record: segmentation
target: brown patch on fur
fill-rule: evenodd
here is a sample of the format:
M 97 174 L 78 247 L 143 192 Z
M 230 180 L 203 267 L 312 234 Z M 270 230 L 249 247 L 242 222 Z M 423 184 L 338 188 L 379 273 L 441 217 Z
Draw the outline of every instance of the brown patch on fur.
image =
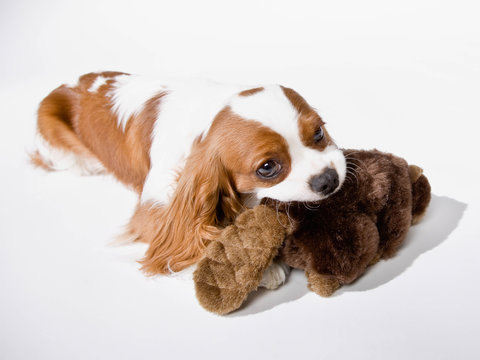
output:
M 147 174 L 150 168 L 149 150 L 151 145 L 151 134 L 161 100 L 165 93 L 159 93 L 148 101 L 140 113 L 130 118 L 124 132 L 117 126 L 117 116 L 113 111 L 108 92 L 113 88 L 116 76 L 125 74 L 119 72 L 88 73 L 80 78 L 76 87 L 61 86 L 50 93 L 41 103 L 38 112 L 38 130 L 41 136 L 52 146 L 67 152 L 71 152 L 80 157 L 98 159 L 108 171 L 125 184 L 134 188 L 137 192 L 141 192 Z M 101 86 L 94 92 L 87 91 L 99 76 L 106 78 L 106 83 Z M 39 158 L 35 152 L 32 156 L 34 164 L 49 163 Z
M 77 86 L 79 90 L 83 92 L 89 90 L 97 78 L 102 77 L 106 79 L 106 83 L 99 87 L 96 91 L 100 91 L 105 85 L 108 89 L 115 80 L 115 77 L 122 75 L 128 75 L 127 73 L 110 71 L 104 71 L 106 72 L 90 73 L 80 76 Z
M 250 96 L 255 94 L 259 92 L 264 90 L 264 87 L 256 87 L 258 88 L 254 88 L 246 90 L 243 91 L 238 94 L 240 96 Z
M 246 120 L 235 114 L 227 107 L 218 113 L 209 131 L 204 139 L 197 139 L 183 170 L 179 175 L 178 182 L 173 196 L 169 205 L 145 211 L 142 204 L 132 220 L 146 215 L 147 219 L 137 220 L 131 224 L 132 231 L 140 230 L 140 238 L 151 244 L 142 263 L 142 269 L 149 274 L 165 274 L 171 270 L 178 271 L 197 262 L 202 256 L 207 243 L 217 238 L 223 226 L 232 222 L 244 208 L 240 200 L 239 193 L 248 191 L 258 186 L 273 186 L 287 176 L 290 168 L 290 159 L 288 153 L 288 146 L 283 138 L 271 130 L 254 121 Z M 266 161 L 273 158 L 282 163 L 283 172 L 273 180 L 264 180 L 256 177 L 256 170 Z M 140 223 L 152 223 L 157 225 L 152 233 L 134 224 L 138 221 Z
M 124 130 L 118 127 L 118 117 L 113 111 L 107 92 L 113 89 L 114 82 L 109 85 L 100 87 L 97 92 L 90 92 L 86 90 L 82 92 L 79 115 L 80 120 L 76 125 L 76 132 L 78 136 L 86 146 L 93 150 L 97 157 L 109 171 L 125 184 L 134 188 L 137 192 L 141 192 L 147 174 L 150 168 L 149 150 L 151 145 L 151 140 L 150 136 L 153 126 L 158 114 L 158 110 L 161 99 L 166 93 L 160 92 L 149 100 L 138 115 L 132 116 L 128 120 Z
M 282 90 L 293 106 L 299 113 L 298 122 L 300 137 L 304 145 L 313 148 L 320 150 L 320 151 L 324 149 L 329 145 L 334 143 L 327 131 L 321 118 L 313 108 L 307 103 L 305 99 L 292 89 L 281 86 Z M 320 127 L 324 133 L 324 138 L 317 143 L 314 140 L 315 133 Z
M 290 171 L 291 161 L 286 140 L 280 135 L 269 128 L 253 120 L 246 120 L 233 112 L 227 107 L 219 112 L 209 132 L 210 141 L 214 149 L 211 150 L 220 155 L 222 161 L 229 170 L 235 182 L 237 191 L 243 193 L 249 192 L 258 186 L 269 187 L 279 183 L 288 175 Z M 279 175 L 271 179 L 261 179 L 256 174 L 256 170 L 269 160 L 274 160 L 281 164 L 282 169 Z
M 76 134 L 74 129 L 80 107 L 79 102 L 80 96 L 75 90 L 63 85 L 50 93 L 41 103 L 38 110 L 38 117 L 37 128 L 39 133 L 49 145 L 66 152 L 72 152 L 76 154 L 80 157 L 89 158 L 96 158 L 91 150 L 83 144 Z M 41 162 L 48 164 L 47 160 L 41 158 Z M 36 163 L 40 163 L 38 151 Z

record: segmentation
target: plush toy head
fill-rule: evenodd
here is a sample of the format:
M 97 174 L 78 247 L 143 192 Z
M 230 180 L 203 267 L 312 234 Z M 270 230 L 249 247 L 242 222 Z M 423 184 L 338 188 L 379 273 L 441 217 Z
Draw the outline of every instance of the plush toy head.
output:
M 382 258 L 388 258 L 394 255 L 404 240 L 410 225 L 417 222 L 423 215 L 430 200 L 430 186 L 421 169 L 415 166 L 409 166 L 403 159 L 377 151 L 366 151 L 344 150 L 350 175 L 340 190 L 328 198 L 317 203 L 280 203 L 270 200 L 262 201 L 265 205 L 246 212 L 245 218 L 239 217 L 236 224 L 225 229 L 219 242 L 212 242 L 207 249 L 207 255 L 199 264 L 194 277 L 198 300 L 208 310 L 222 314 L 235 310 L 258 285 L 263 271 L 277 255 L 290 266 L 305 270 L 311 290 L 323 296 L 330 296 L 338 287 L 356 280 L 367 267 Z M 262 253 L 261 261 L 250 260 L 244 256 L 228 255 L 228 251 L 221 252 L 221 243 L 228 243 L 233 239 L 236 254 L 244 248 L 255 248 L 255 252 Z M 244 220 L 254 219 L 253 223 Z M 243 270 L 233 271 L 226 268 Z

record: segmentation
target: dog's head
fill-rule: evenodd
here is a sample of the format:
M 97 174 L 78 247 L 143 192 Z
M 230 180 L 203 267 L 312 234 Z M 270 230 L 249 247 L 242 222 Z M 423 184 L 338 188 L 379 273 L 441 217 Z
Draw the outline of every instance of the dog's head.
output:
M 241 193 L 253 193 L 259 199 L 266 197 L 282 201 L 316 201 L 327 197 L 339 189 L 346 176 L 346 163 L 342 152 L 337 147 L 325 128 L 325 124 L 315 110 L 294 90 L 279 86 L 270 86 L 245 91 L 231 99 L 228 105 L 217 115 L 209 132 L 202 141 L 210 142 L 222 164 L 232 176 L 236 190 Z
M 215 239 L 221 226 L 234 220 L 237 214 L 245 208 L 240 198 L 241 194 L 252 194 L 258 200 L 265 197 L 281 201 L 316 201 L 326 198 L 340 188 L 346 176 L 346 163 L 342 152 L 338 149 L 325 128 L 325 124 L 315 110 L 294 90 L 279 86 L 267 86 L 243 91 L 231 98 L 222 110 L 217 113 L 208 131 L 197 139 L 181 173 L 171 203 L 165 207 L 161 228 L 144 261 L 144 268 L 151 272 L 164 272 L 168 263 L 172 270 L 178 270 L 197 261 L 202 254 L 202 249 L 206 241 Z

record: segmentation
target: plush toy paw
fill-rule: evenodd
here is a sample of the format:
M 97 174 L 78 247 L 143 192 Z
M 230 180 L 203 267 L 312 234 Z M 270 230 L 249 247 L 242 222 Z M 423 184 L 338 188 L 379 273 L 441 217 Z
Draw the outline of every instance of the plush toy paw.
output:
M 310 290 L 323 297 L 328 297 L 332 295 L 341 285 L 337 279 L 325 276 L 318 273 L 314 271 L 306 271 L 306 274 L 309 284 L 308 286 Z

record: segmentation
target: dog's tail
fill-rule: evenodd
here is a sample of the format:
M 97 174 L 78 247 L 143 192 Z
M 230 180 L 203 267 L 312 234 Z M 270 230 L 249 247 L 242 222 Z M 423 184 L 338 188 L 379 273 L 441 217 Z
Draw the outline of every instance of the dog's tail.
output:
M 412 224 L 416 224 L 422 219 L 425 214 L 431 199 L 431 188 L 427 177 L 423 174 L 423 170 L 419 167 L 415 165 L 409 165 L 409 172 L 410 178 L 412 185 Z
M 38 110 L 37 131 L 36 148 L 29 153 L 31 163 L 36 166 L 50 171 L 59 170 L 72 170 L 80 174 L 85 175 L 97 174 L 105 171 L 104 167 L 94 154 L 86 147 L 78 137 L 74 129 L 74 120 L 77 115 L 79 107 L 79 95 L 72 88 L 62 85 L 50 93 L 41 103 Z

